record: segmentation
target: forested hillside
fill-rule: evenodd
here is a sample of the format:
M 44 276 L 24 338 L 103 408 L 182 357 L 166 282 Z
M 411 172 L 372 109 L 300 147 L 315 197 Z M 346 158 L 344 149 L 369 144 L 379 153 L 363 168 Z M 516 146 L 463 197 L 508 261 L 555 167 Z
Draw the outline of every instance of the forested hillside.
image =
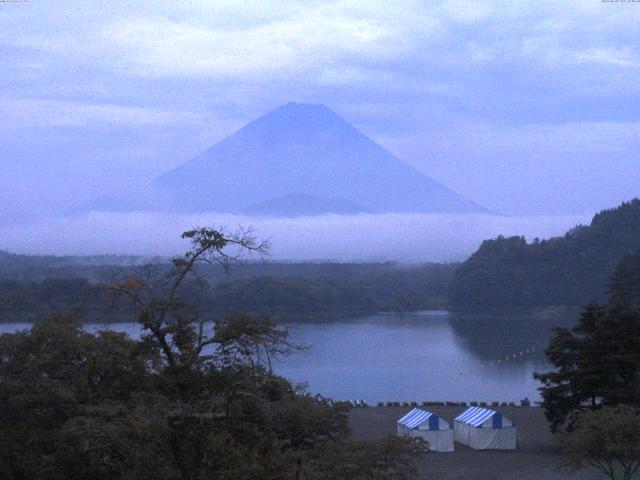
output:
M 150 258 L 137 256 L 115 255 L 69 256 L 37 255 L 19 255 L 0 250 L 0 280 L 25 281 L 41 281 L 53 278 L 85 278 L 92 281 L 97 281 L 107 277 L 116 269 L 127 268 L 149 262 Z
M 625 255 L 620 261 L 611 278 L 610 285 L 611 302 L 625 304 L 640 310 L 640 248 L 633 254 Z
M 326 320 L 370 314 L 380 311 L 405 311 L 444 307 L 446 300 L 447 289 L 456 265 L 429 264 L 405 266 L 389 263 L 367 264 L 246 262 L 235 265 L 225 274 L 223 270 L 205 266 L 198 269 L 199 276 L 206 282 L 187 285 L 185 295 L 210 320 L 240 311 L 262 316 L 272 316 L 279 320 Z M 5 253 L 0 255 L 0 322 L 32 321 L 61 312 L 71 312 L 91 321 L 121 321 L 129 319 L 131 313 L 121 308 L 116 313 L 110 306 L 109 286 L 114 277 L 143 276 L 145 267 L 134 263 L 140 259 L 113 257 L 96 258 L 76 257 L 41 257 L 19 256 Z M 169 261 L 158 260 L 154 268 L 161 274 L 170 267 Z M 112 258 L 119 261 L 109 265 L 102 263 Z
M 501 237 L 483 242 L 480 248 L 456 270 L 450 289 L 449 304 L 456 307 L 477 306 L 528 306 L 551 305 L 582 305 L 592 300 L 601 301 L 607 296 L 610 276 L 621 259 L 640 248 L 640 199 L 635 199 L 612 209 L 603 211 L 595 215 L 589 226 L 579 226 L 569 231 L 562 237 L 528 243 L 524 237 Z

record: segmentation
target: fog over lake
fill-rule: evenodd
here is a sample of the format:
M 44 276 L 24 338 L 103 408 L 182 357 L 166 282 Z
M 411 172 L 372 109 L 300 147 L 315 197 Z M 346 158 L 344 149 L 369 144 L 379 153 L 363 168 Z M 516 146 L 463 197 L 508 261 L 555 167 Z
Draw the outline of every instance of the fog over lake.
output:
M 257 238 L 271 240 L 270 258 L 275 260 L 399 261 L 410 262 L 433 261 L 462 261 L 477 249 L 483 240 L 501 235 L 524 235 L 530 240 L 536 237 L 545 238 L 561 235 L 578 224 L 590 222 L 590 215 L 514 217 L 479 214 L 374 214 L 305 216 L 286 218 L 208 213 L 196 214 L 140 213 L 93 213 L 75 216 L 58 217 L 16 225 L 0 225 L 0 248 L 16 253 L 74 255 L 95 254 L 171 255 L 182 254 L 188 245 L 180 239 L 180 233 L 197 225 L 215 225 L 234 229 L 240 226 L 254 226 Z

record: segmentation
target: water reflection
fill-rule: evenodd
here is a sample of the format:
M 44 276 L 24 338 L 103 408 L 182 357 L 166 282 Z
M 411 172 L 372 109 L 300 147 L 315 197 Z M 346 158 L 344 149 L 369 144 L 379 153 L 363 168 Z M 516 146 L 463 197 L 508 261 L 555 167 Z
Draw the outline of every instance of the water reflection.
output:
M 525 397 L 539 400 L 538 383 L 531 378 L 534 371 L 543 371 L 550 368 L 543 354 L 552 328 L 556 324 L 566 325 L 574 321 L 569 318 L 543 320 L 525 316 L 501 317 L 467 314 L 462 315 L 443 312 L 418 312 L 410 314 L 382 314 L 350 321 L 328 324 L 290 324 L 297 341 L 312 345 L 312 350 L 295 355 L 279 363 L 279 371 L 292 380 L 308 380 L 312 392 L 321 392 L 334 398 L 347 399 L 365 398 L 370 401 L 414 400 L 517 401 Z
M 331 323 L 296 323 L 288 325 L 296 342 L 312 346 L 310 350 L 296 353 L 275 363 L 277 371 L 294 382 L 308 382 L 310 391 L 338 399 L 366 399 L 370 402 L 399 400 L 514 401 L 527 397 L 533 400 L 539 399 L 538 384 L 532 377 L 533 371 L 543 371 L 549 368 L 543 353 L 554 325 L 571 325 L 577 317 L 571 313 L 564 318 L 542 319 L 533 317 L 432 311 L 407 314 L 380 314 L 369 317 Z M 94 331 L 107 328 L 126 332 L 133 337 L 140 337 L 140 327 L 134 323 L 113 324 L 87 324 L 87 330 Z M 29 324 L 1 324 L 0 332 L 26 329 Z
M 561 316 L 549 318 L 518 314 L 494 313 L 449 313 L 448 320 L 458 339 L 482 362 L 515 364 L 520 359 L 543 365 L 547 365 L 544 353 L 550 336 L 554 327 L 561 326 L 568 327 L 575 324 L 579 314 L 573 311 L 569 311 Z

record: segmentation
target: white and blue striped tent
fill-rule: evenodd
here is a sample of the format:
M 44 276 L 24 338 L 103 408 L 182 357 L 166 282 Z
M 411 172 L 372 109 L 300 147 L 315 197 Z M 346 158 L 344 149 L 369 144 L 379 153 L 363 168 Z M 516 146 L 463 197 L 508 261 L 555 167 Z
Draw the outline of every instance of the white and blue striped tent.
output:
M 454 437 L 456 442 L 461 443 L 475 449 L 516 449 L 517 431 L 515 425 L 508 419 L 499 412 L 481 407 L 470 407 L 454 419 Z
M 409 412 L 397 421 L 397 432 L 398 436 L 411 437 L 419 437 L 427 441 L 431 451 L 444 452 L 450 452 L 454 450 L 453 441 L 453 431 L 448 422 L 431 412 L 415 408 Z

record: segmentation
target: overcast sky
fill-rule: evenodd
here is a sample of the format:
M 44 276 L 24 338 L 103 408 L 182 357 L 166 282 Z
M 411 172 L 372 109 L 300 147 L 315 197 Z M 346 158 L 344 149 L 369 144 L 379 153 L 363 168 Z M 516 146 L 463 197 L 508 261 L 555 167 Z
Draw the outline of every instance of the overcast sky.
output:
M 511 215 L 584 215 L 640 195 L 640 3 L 593 0 L 527 1 L 337 1 L 333 2 L 197 1 L 110 1 L 104 2 L 31 0 L 24 3 L 0 3 L 0 180 L 1 222 L 6 225 L 42 214 L 52 215 L 96 196 L 152 177 L 187 160 L 256 117 L 290 101 L 324 103 L 403 160 L 489 209 Z

